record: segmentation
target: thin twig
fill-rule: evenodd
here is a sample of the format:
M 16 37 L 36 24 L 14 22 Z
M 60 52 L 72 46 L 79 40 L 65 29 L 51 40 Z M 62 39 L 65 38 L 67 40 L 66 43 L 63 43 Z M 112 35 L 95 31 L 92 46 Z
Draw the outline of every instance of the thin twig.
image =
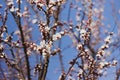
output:
M 25 56 L 27 68 L 27 76 L 28 80 L 31 80 L 30 75 L 30 68 L 29 59 L 27 53 L 27 48 L 25 44 L 25 41 L 23 31 L 21 25 L 21 18 L 22 17 L 18 16 L 18 27 L 20 32 L 22 44 L 23 46 Z M 20 13 L 21 6 L 20 1 L 21 0 L 19 0 L 18 4 L 19 12 Z

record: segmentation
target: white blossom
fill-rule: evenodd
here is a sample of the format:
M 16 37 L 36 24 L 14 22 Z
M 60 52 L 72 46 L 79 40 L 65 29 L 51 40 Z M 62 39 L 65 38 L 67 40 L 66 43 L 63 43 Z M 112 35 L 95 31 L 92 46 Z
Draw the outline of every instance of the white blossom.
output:
M 31 54 L 31 50 L 27 50 L 27 55 L 30 55 Z
M 95 8 L 93 10 L 95 13 L 99 13 L 99 9 Z
M 0 56 L 0 58 L 4 58 L 5 57 L 5 53 L 1 53 Z
M 104 50 L 99 50 L 98 53 L 99 54 L 102 56 L 104 56 L 105 52 Z
M 81 69 L 79 69 L 79 73 L 77 74 L 81 75 L 83 72 L 83 70 Z
M 46 47 L 47 52 L 50 54 L 51 50 L 51 45 L 47 44 Z
M 109 48 L 109 45 L 107 44 L 103 44 L 105 45 L 102 45 L 100 49 L 104 49 Z
M 17 29 L 14 33 L 14 34 L 19 35 L 20 33 L 19 29 L 18 31 Z
M 60 34 L 63 35 L 66 33 L 63 31 L 61 31 Z
M 17 15 L 21 17 L 22 17 L 23 14 L 19 12 L 17 12 Z
M 53 42 L 51 41 L 50 41 L 49 44 L 51 47 Z
M 47 57 L 48 54 L 44 48 L 42 51 L 42 54 L 44 58 Z
M 0 44 L 0 50 L 3 49 L 3 46 L 4 45 Z
M 19 9 L 20 8 L 15 8 L 15 11 L 18 11 Z
M 83 66 L 84 70 L 86 70 L 88 69 L 88 64 L 86 63 L 84 63 L 84 68 Z
M 84 37 L 86 34 L 86 30 L 85 29 L 81 29 L 80 32 L 80 36 L 83 40 L 84 38 Z
M 16 0 L 16 3 L 19 3 L 19 0 Z M 20 3 L 22 3 L 22 0 L 20 0 Z
M 7 6 L 10 6 L 14 4 L 13 0 L 8 0 Z
M 96 25 L 96 23 L 95 22 L 91 22 L 90 27 L 95 27 Z
M 83 49 L 82 48 L 82 44 L 79 43 L 79 45 L 78 43 L 76 48 L 79 50 Z
M 58 0 L 50 0 L 50 3 L 53 3 L 57 1 Z
M 42 52 L 43 58 L 51 56 L 50 55 L 50 53 L 45 49 L 43 49 Z
M 60 33 L 56 33 L 56 37 L 61 38 L 61 34 Z
M 101 55 L 99 54 L 96 55 L 97 58 L 101 58 Z
M 0 36 L 3 37 L 4 37 L 4 33 L 3 32 Z
M 86 30 L 85 29 L 81 29 L 80 32 L 80 34 L 85 34 L 86 32 Z
M 117 60 L 113 60 L 113 66 L 116 66 L 117 62 Z
M 57 39 L 56 35 L 53 35 L 52 37 L 53 41 L 56 41 Z
M 104 73 L 103 72 L 103 69 L 99 69 L 98 72 L 100 74 Z
M 10 9 L 11 12 L 14 12 L 15 10 L 14 6 L 13 5 Z
M 101 70 L 104 66 L 105 65 L 104 62 L 101 62 L 100 61 L 99 66 Z
M 45 40 L 42 40 L 40 43 L 40 45 L 42 48 L 45 47 L 46 43 L 45 45 Z
M 109 37 L 108 35 L 104 41 L 108 43 L 111 43 L 111 36 L 109 34 Z
M 62 37 L 60 33 L 55 33 L 57 34 L 54 34 L 52 38 L 53 40 L 54 41 L 60 39 Z
M 40 1 L 38 0 L 34 0 L 35 3 L 38 3 Z
M 48 33 L 50 29 L 50 27 L 46 26 L 45 29 Z
M 32 22 L 34 24 L 38 23 L 37 22 L 37 19 L 33 19 Z

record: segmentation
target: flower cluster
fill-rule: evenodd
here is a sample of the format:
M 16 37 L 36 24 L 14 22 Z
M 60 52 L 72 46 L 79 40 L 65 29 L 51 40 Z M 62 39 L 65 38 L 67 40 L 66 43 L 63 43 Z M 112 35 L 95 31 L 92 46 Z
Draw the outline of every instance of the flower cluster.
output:
M 80 43 L 76 45 L 78 46 L 76 47 L 78 50 L 82 50 L 83 49 L 83 45 Z
M 34 74 L 38 74 L 36 73 L 39 72 L 43 69 L 41 64 L 37 64 L 34 69 Z
M 5 58 L 5 53 L 1 53 L 0 56 L 0 58 Z
M 35 51 L 36 52 L 43 56 L 43 58 L 48 57 L 50 57 L 52 54 L 52 56 L 56 55 L 56 53 L 60 52 L 60 48 L 55 49 L 53 50 L 51 49 L 53 44 L 53 42 L 51 41 L 47 43 L 47 42 L 44 41 L 46 40 L 42 40 L 38 46 L 37 44 L 32 42 L 30 43 L 26 43 L 26 45 L 28 49 L 28 51 Z M 32 52 L 30 52 L 30 53 L 31 53 Z
M 66 32 L 62 31 L 58 33 L 57 33 L 52 36 L 52 40 L 55 41 L 59 39 L 61 39 L 62 36 L 66 34 L 64 33 Z
M 105 41 L 105 44 L 101 46 L 101 47 L 98 52 L 96 56 L 97 56 L 98 60 L 99 59 L 105 55 L 105 49 L 108 49 L 111 42 L 111 40 L 113 33 L 110 33 L 109 36 L 108 35 L 104 41 Z
M 89 41 L 90 35 L 90 31 L 86 31 L 85 29 L 81 29 L 80 32 L 80 38 L 87 41 L 88 39 Z
M 113 50 L 115 48 L 113 47 L 118 47 L 118 44 L 110 44 L 112 43 L 112 39 L 113 33 L 111 33 L 104 39 L 103 39 L 106 32 L 102 31 L 106 29 L 106 23 L 104 28 L 101 26 L 104 26 L 104 21 L 101 19 L 105 20 L 103 14 L 104 10 L 102 5 L 104 1 L 98 1 L 100 0 L 95 1 L 89 0 L 15 0 L 17 1 L 11 0 L 7 0 L 3 2 L 5 2 L 7 8 L 3 7 L 5 6 L 4 4 L 0 4 L 0 9 L 4 8 L 6 9 L 4 11 L 0 13 L 0 49 L 0 57 L 1 63 L 5 64 L 5 67 L 4 65 L 0 65 L 0 69 L 2 72 L 1 76 L 0 74 L 2 80 L 7 79 L 27 80 L 36 79 L 40 79 L 45 80 L 47 72 L 48 73 L 49 73 L 48 66 L 53 67 L 50 63 L 54 64 L 51 59 L 57 55 L 58 59 L 57 61 L 60 61 L 61 74 L 59 78 L 59 80 L 66 80 L 64 79 L 74 80 L 78 79 L 79 80 L 98 80 L 98 78 L 104 75 L 107 75 L 107 70 L 109 67 L 113 67 L 117 65 L 118 64 L 117 59 L 113 58 L 111 59 L 112 56 L 108 57 L 109 54 L 114 52 L 110 52 L 111 46 Z M 71 65 L 67 66 L 63 65 L 68 63 L 63 60 L 65 59 L 62 59 L 66 57 L 70 59 L 65 60 L 70 60 L 69 64 Z M 12 16 L 14 21 L 16 25 L 12 24 L 9 24 L 9 20 L 12 20 L 8 18 Z M 67 44 L 62 45 L 63 41 L 68 41 Z M 117 71 L 118 78 L 120 75 L 120 71 L 118 73 Z M 32 76 L 33 72 L 33 70 L 36 76 Z M 10 29 L 13 25 L 15 29 Z M 64 50 L 68 50 L 69 54 Z M 96 2 L 100 2 L 97 5 Z M 74 16 L 74 19 L 70 19 L 73 18 L 73 17 L 70 16 Z M 67 55 L 71 56 L 72 57 L 65 56 Z M 60 65 L 54 65 L 58 67 Z M 115 27 L 113 31 L 116 29 Z M 64 35 L 69 34 L 66 36 Z M 73 59 L 70 58 L 74 57 Z M 119 38 L 118 41 L 119 43 Z M 74 48 L 74 53 L 73 51 Z

